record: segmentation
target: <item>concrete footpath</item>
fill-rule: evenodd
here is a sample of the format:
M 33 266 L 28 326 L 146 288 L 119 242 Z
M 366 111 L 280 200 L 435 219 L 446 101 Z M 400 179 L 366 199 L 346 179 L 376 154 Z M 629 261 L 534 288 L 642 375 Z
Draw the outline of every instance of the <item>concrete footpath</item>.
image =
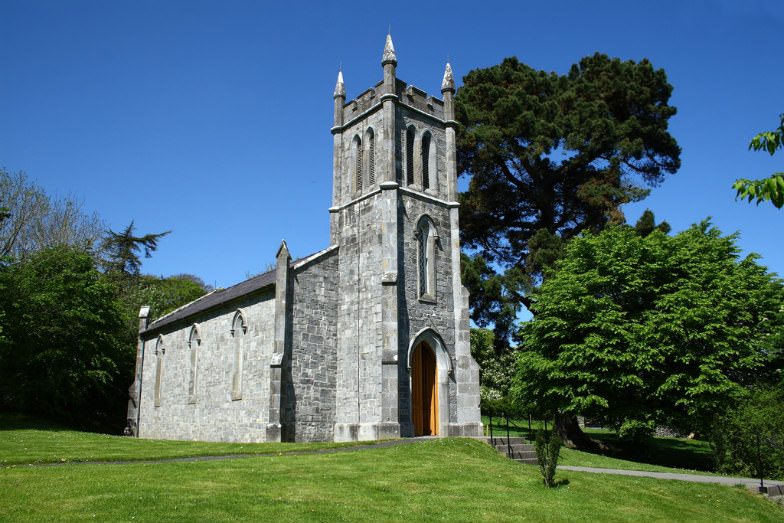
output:
M 560 466 L 556 467 L 560 470 L 569 470 L 593 473 L 622 475 L 643 477 L 704 483 L 710 483 L 728 485 L 744 485 L 756 493 L 760 483 L 759 479 L 739 477 L 704 475 L 680 473 L 670 473 L 615 469 L 589 467 L 571 466 Z M 784 494 L 784 481 L 765 480 L 764 485 L 769 488 L 769 496 L 774 497 Z

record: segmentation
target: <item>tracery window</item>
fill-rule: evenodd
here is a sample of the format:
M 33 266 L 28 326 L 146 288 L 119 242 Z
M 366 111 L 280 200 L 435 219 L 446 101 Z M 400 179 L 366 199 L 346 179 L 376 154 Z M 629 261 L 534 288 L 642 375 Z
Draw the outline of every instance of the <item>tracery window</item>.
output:
M 354 162 L 354 190 L 357 192 L 361 192 L 363 187 L 362 172 L 363 156 L 362 143 L 359 136 L 355 136 L 353 140 Z
M 415 183 L 414 172 L 414 152 L 415 130 L 413 126 L 409 126 L 406 131 L 405 143 L 406 149 L 406 183 L 410 186 Z
M 375 183 L 375 140 L 373 128 L 369 128 L 366 133 L 366 138 L 367 156 L 366 160 L 367 164 L 367 186 L 372 187 Z
M 421 299 L 431 300 L 435 300 L 436 294 L 435 251 L 437 236 L 435 228 L 429 217 L 423 216 L 420 220 L 417 230 L 418 250 L 418 268 L 419 294 Z
M 197 382 L 198 366 L 198 355 L 201 339 L 198 327 L 195 323 L 191 329 L 188 342 L 190 357 L 190 368 L 188 390 L 189 403 L 196 403 Z
M 247 324 L 244 315 L 241 310 L 237 310 L 233 319 L 230 333 L 233 340 L 234 352 L 234 361 L 232 377 L 232 400 L 238 400 L 242 399 L 242 382 L 243 370 L 244 348 L 244 341 L 247 330 Z
M 430 164 L 431 134 L 427 132 L 422 136 L 421 149 L 422 182 L 422 190 L 430 188 Z
M 156 357 L 155 383 L 154 388 L 154 407 L 161 407 L 161 389 L 162 381 L 163 361 L 165 353 L 165 349 L 162 336 L 159 335 L 156 341 L 155 349 L 154 353 Z

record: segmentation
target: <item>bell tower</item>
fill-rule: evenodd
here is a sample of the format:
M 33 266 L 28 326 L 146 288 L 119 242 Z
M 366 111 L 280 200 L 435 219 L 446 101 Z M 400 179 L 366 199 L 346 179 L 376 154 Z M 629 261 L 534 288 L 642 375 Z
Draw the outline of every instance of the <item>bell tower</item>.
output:
M 446 65 L 441 88 L 443 99 L 436 98 L 396 78 L 397 58 L 391 37 L 387 36 L 382 56 L 383 79 L 347 103 L 342 69 L 334 91 L 334 146 L 330 244 L 339 250 L 337 381 L 334 439 L 339 440 L 365 440 L 414 435 L 425 430 L 434 435 L 480 436 L 478 366 L 469 353 L 468 295 L 460 280 L 460 254 L 455 151 L 454 82 L 450 64 Z M 425 417 L 429 428 L 422 429 Z

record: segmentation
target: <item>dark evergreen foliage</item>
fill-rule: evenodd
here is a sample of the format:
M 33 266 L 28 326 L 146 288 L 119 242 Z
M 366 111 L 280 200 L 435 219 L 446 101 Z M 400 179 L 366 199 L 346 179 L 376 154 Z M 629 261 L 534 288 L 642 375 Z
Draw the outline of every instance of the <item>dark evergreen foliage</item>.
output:
M 456 96 L 456 115 L 461 125 L 458 140 L 459 171 L 470 178 L 468 191 L 461 194 L 461 232 L 464 245 L 504 269 L 517 268 L 518 273 L 506 276 L 512 283 L 505 288 L 507 302 L 530 305 L 529 293 L 539 282 L 544 270 L 560 257 L 565 242 L 585 231 L 599 231 L 611 223 L 623 223 L 620 205 L 642 199 L 649 191 L 643 186 L 654 186 L 680 166 L 680 148 L 667 129 L 668 121 L 677 111 L 667 104 L 672 90 L 662 69 L 656 70 L 647 60 L 623 62 L 598 53 L 582 59 L 565 75 L 538 71 L 509 57 L 499 65 L 469 72 Z

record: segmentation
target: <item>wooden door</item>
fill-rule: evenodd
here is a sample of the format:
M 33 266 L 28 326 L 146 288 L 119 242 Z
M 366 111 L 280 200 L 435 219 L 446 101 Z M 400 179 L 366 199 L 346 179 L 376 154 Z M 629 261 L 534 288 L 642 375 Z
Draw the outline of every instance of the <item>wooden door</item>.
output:
M 425 342 L 418 344 L 414 351 L 411 370 L 412 376 L 412 419 L 415 430 L 415 435 L 438 435 L 438 404 L 437 381 L 437 369 L 435 356 L 432 350 Z

